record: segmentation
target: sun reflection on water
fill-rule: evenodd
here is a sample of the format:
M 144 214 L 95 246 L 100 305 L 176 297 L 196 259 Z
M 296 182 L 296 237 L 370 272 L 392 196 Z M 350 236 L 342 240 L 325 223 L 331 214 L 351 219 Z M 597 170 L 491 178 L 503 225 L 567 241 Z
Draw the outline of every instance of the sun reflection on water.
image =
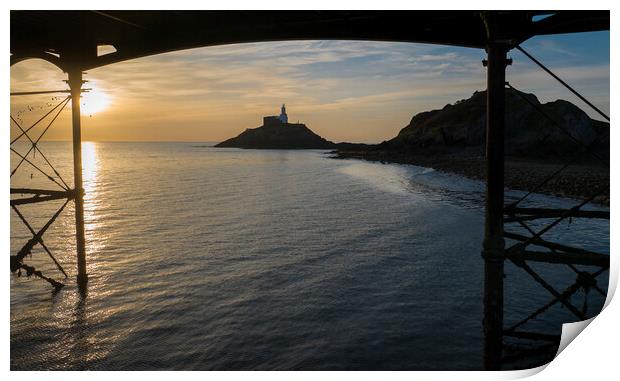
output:
M 86 192 L 86 196 L 96 191 L 95 182 L 96 184 L 99 161 L 97 147 L 97 142 L 82 142 L 82 153 L 83 179 L 84 183 L 83 186 Z
M 89 273 L 94 271 L 97 261 L 93 260 L 105 246 L 105 240 L 99 233 L 101 226 L 103 222 L 101 214 L 101 195 L 99 175 L 100 170 L 99 145 L 95 142 L 82 142 L 82 156 L 84 199 L 84 214 L 85 230 L 87 245 L 87 256 L 91 258 L 87 261 Z

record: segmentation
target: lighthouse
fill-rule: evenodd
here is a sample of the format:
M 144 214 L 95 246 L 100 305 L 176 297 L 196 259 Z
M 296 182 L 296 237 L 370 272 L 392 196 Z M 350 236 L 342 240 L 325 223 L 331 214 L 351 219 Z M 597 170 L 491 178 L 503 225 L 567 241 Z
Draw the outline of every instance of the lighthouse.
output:
M 283 104 L 281 108 L 281 113 L 278 118 L 279 119 L 281 123 L 288 123 L 288 117 L 286 113 L 286 111 L 285 104 Z

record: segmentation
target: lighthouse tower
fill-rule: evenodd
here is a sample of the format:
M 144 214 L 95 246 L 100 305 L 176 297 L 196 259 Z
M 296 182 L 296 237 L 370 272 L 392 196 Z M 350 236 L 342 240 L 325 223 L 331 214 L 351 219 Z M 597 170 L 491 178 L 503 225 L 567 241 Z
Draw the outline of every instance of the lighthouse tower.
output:
M 285 104 L 283 104 L 281 108 L 281 114 L 280 114 L 278 119 L 283 123 L 288 123 L 288 117 L 286 113 L 286 111 Z

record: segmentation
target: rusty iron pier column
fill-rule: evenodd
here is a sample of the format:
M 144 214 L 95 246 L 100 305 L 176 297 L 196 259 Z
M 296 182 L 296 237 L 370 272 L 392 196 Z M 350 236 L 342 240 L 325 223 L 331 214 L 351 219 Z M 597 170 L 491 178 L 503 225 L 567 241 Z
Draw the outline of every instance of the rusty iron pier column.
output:
M 505 117 L 505 72 L 508 61 L 506 55 L 509 48 L 505 43 L 490 41 L 487 47 L 487 104 L 486 127 L 486 189 L 485 222 L 483 250 L 484 268 L 484 365 L 486 370 L 500 370 L 502 361 L 503 303 L 504 254 L 503 219 L 504 187 L 504 139 Z
M 77 264 L 78 270 L 77 281 L 79 288 L 84 288 L 88 280 L 86 265 L 85 239 L 83 194 L 84 196 L 82 173 L 81 127 L 81 120 L 80 101 L 81 89 L 83 82 L 81 69 L 71 68 L 68 72 L 68 82 L 71 92 L 72 120 L 72 139 L 74 174 L 74 190 L 76 233 L 77 257 Z

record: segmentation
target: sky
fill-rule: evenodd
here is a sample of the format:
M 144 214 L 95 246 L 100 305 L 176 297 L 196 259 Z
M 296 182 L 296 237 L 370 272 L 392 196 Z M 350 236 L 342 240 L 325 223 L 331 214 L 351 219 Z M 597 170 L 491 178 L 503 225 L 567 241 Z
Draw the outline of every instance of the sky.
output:
M 485 89 L 486 72 L 480 61 L 485 58 L 484 50 L 424 44 L 352 41 L 288 41 L 229 45 L 180 51 L 118 63 L 88 71 L 84 78 L 90 81 L 85 86 L 94 90 L 83 98 L 83 141 L 191 141 L 216 142 L 235 136 L 246 129 L 260 126 L 264 115 L 278 115 L 281 104 L 285 102 L 290 122 L 301 122 L 323 137 L 333 141 L 377 143 L 394 137 L 417 113 L 438 108 L 471 96 L 474 91 Z M 610 106 L 610 42 L 609 31 L 566 35 L 534 37 L 521 45 L 608 114 Z M 519 90 L 535 94 L 543 102 L 565 99 L 575 103 L 594 118 L 601 118 L 518 51 L 508 53 L 514 62 L 507 70 L 507 80 Z M 30 60 L 11 66 L 11 91 L 48 90 L 66 88 L 64 74 L 49 63 L 39 60 Z M 43 96 L 11 97 L 11 113 L 26 127 L 58 101 L 47 95 Z M 55 140 L 71 139 L 70 112 L 67 108 L 46 135 L 46 139 Z M 11 134 L 15 137 L 16 127 L 11 126 Z

